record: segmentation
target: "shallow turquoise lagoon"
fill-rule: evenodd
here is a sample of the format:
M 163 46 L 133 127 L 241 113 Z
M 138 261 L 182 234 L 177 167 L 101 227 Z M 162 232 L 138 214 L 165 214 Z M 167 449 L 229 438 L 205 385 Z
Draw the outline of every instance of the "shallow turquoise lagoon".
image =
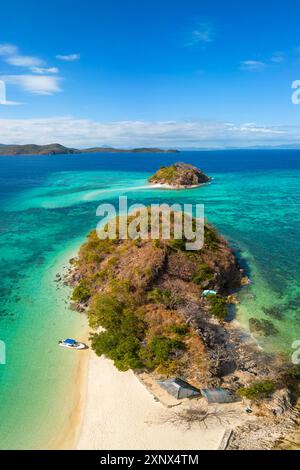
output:
M 278 331 L 278 335 L 258 340 L 265 349 L 292 354 L 292 341 L 300 339 L 300 292 L 298 271 L 300 255 L 300 153 L 293 151 L 227 151 L 221 152 L 183 152 L 178 155 L 145 155 L 129 154 L 41 157 L 0 157 L 0 339 L 6 343 L 7 364 L 0 367 L 0 448 L 42 448 L 55 446 L 62 433 L 66 432 L 75 398 L 74 381 L 78 372 L 79 355 L 56 347 L 58 339 L 69 336 L 79 337 L 86 332 L 86 320 L 82 315 L 72 312 L 68 307 L 69 288 L 55 282 L 56 274 L 66 266 L 69 258 L 74 255 L 90 229 L 94 228 L 99 220 L 96 216 L 96 208 L 102 201 L 116 203 L 119 195 L 127 195 L 130 203 L 142 202 L 191 203 L 204 203 L 206 215 L 230 241 L 248 272 L 253 284 L 240 292 L 241 303 L 237 312 L 238 319 L 246 328 L 251 317 L 271 319 Z M 147 188 L 147 177 L 160 166 L 178 160 L 194 163 L 215 178 L 213 183 L 198 189 L 176 191 L 152 189 Z M 277 306 L 283 314 L 282 320 L 272 319 L 265 314 L 264 309 Z

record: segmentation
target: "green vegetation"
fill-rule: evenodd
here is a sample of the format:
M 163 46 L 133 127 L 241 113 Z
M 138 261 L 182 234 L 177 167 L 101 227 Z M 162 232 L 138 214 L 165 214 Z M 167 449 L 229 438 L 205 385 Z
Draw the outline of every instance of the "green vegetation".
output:
M 198 285 L 200 285 L 204 282 L 212 280 L 214 277 L 214 273 L 212 269 L 207 265 L 203 263 L 197 267 L 197 270 L 193 277 L 192 281 Z
M 116 240 L 100 240 L 95 230 L 91 232 L 86 243 L 82 246 L 76 268 L 77 278 L 82 279 L 73 292 L 72 300 L 88 303 L 88 314 L 90 326 L 96 331 L 91 337 L 91 346 L 98 355 L 104 355 L 114 361 L 117 368 L 123 371 L 144 369 L 166 375 L 177 374 L 190 370 L 192 374 L 202 374 L 204 352 L 203 342 L 196 333 L 193 328 L 185 324 L 185 317 L 177 307 L 187 301 L 200 302 L 197 292 L 201 290 L 195 286 L 213 280 L 215 271 L 208 265 L 216 265 L 220 259 L 226 270 L 226 249 L 219 253 L 212 253 L 211 247 L 222 243 L 214 229 L 207 226 L 205 230 L 206 241 L 205 256 L 200 252 L 186 252 L 186 239 L 172 240 L 172 229 L 175 217 L 171 214 L 171 240 L 167 241 L 163 239 L 148 241 L 118 239 L 119 217 L 116 221 L 117 235 Z M 221 297 L 214 296 L 208 299 L 211 314 L 222 320 L 226 317 L 226 301 Z M 173 282 L 178 270 L 178 283 Z M 127 223 L 132 222 L 129 216 Z M 176 258 L 180 266 L 176 266 Z M 195 220 L 193 224 L 195 230 Z
M 149 181 L 156 179 L 161 179 L 166 181 L 167 182 L 171 182 L 177 175 L 177 169 L 175 165 L 171 165 L 173 166 L 166 167 L 162 167 L 151 177 Z
M 72 295 L 72 299 L 73 301 L 82 302 L 84 303 L 88 301 L 92 293 L 88 280 L 81 280 L 79 284 L 77 285 L 73 291 Z
M 274 382 L 270 380 L 264 380 L 262 381 L 257 381 L 252 384 L 248 387 L 239 389 L 237 393 L 238 393 L 239 396 L 246 398 L 250 400 L 254 400 L 256 401 L 261 399 L 266 398 L 271 395 L 274 391 L 276 387 Z
M 175 251 L 181 251 L 185 252 L 186 250 L 186 239 L 182 238 L 184 239 L 171 239 L 168 243 L 169 247 Z
M 92 347 L 98 355 L 104 355 L 113 360 L 118 369 L 124 371 L 130 368 L 135 369 L 143 366 L 139 356 L 142 341 L 144 337 L 145 325 L 139 312 L 135 305 L 134 299 L 130 294 L 130 284 L 126 282 L 115 281 L 111 281 L 109 287 L 109 292 L 98 294 L 94 298 L 88 313 L 90 324 L 93 328 L 102 327 L 106 330 L 92 335 Z
M 181 337 L 188 335 L 189 331 L 190 333 L 190 328 L 187 324 L 183 323 L 179 325 L 172 325 L 170 328 L 170 332 L 171 332 Z
M 155 336 L 149 343 L 148 345 L 141 350 L 141 356 L 145 365 L 150 369 L 154 369 L 160 366 L 167 366 L 167 363 L 175 357 L 179 352 L 184 350 L 184 344 L 179 340 L 164 336 Z
M 216 250 L 218 248 L 219 244 L 219 237 L 215 228 L 210 225 L 205 224 L 204 233 L 204 241 L 206 246 L 212 250 Z
M 210 304 L 210 313 L 214 316 L 218 318 L 219 320 L 224 321 L 226 318 L 228 312 L 227 311 L 227 304 L 225 299 L 218 295 L 209 295 L 207 298 Z
M 167 308 L 168 309 L 173 309 L 177 307 L 180 303 L 182 299 L 181 299 L 180 295 L 177 294 L 166 289 L 153 288 L 153 289 L 148 292 L 147 297 L 148 301 L 151 303 L 156 304 L 160 304 Z
M 104 355 L 114 361 L 115 365 L 119 370 L 124 371 L 131 369 L 137 369 L 143 367 L 143 364 L 139 357 L 141 346 L 141 340 L 143 339 L 144 331 L 144 326 L 142 321 L 129 309 L 123 309 L 117 319 L 117 323 L 112 323 L 113 319 L 117 317 L 117 314 L 112 315 L 111 304 L 106 311 L 108 318 L 105 323 L 111 326 L 105 331 L 92 335 L 92 347 L 98 356 Z M 104 310 L 102 310 L 102 317 L 104 314 Z M 121 307 L 118 305 L 119 311 Z
M 149 291 L 147 296 L 148 300 L 149 301 L 156 304 L 162 304 L 166 306 L 168 306 L 170 299 L 171 295 L 170 291 L 165 289 L 153 288 L 153 289 Z
M 113 252 L 114 246 L 117 242 L 117 240 L 109 240 L 111 239 L 102 240 L 98 238 L 96 229 L 89 234 L 87 243 L 83 245 L 80 251 L 80 255 L 81 261 L 87 264 L 92 264 L 101 262 L 104 258 L 104 256 L 108 254 Z
M 124 371 L 130 369 L 139 369 L 145 367 L 151 370 L 171 360 L 175 353 L 184 349 L 184 345 L 179 341 L 178 336 L 182 336 L 184 331 L 181 327 L 174 337 L 167 337 L 160 335 L 154 335 L 150 341 L 145 343 L 147 328 L 144 318 L 143 310 L 130 292 L 130 286 L 127 282 L 111 281 L 109 292 L 98 294 L 95 296 L 88 312 L 90 324 L 93 328 L 103 327 L 106 330 L 92 335 L 92 347 L 98 355 L 104 355 L 113 360 L 118 369 Z M 151 299 L 168 300 L 168 291 L 162 291 L 158 289 L 153 289 L 149 294 Z

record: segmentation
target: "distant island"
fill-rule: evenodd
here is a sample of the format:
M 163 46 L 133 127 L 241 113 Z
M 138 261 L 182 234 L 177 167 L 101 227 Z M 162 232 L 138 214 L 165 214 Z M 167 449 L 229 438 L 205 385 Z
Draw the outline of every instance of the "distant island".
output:
M 211 181 L 211 178 L 194 166 L 189 164 L 179 162 L 167 167 L 163 166 L 152 176 L 148 180 L 149 183 L 162 187 L 178 189 L 184 189 L 198 187 Z
M 148 148 L 144 147 L 140 148 L 128 149 L 119 149 L 111 147 L 96 147 L 84 149 L 79 149 L 66 147 L 60 144 L 54 143 L 56 144 L 42 145 L 31 144 L 23 145 L 8 145 L 0 144 L 0 156 L 33 155 L 61 155 L 74 154 L 97 153 L 177 153 L 180 151 L 170 149 Z

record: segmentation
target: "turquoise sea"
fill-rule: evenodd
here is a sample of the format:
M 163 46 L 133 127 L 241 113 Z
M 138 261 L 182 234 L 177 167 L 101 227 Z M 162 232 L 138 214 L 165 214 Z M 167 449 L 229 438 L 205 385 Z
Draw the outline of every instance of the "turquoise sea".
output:
M 56 274 L 62 271 L 69 258 L 74 255 L 90 229 L 94 228 L 99 220 L 96 216 L 96 208 L 103 201 L 116 203 L 119 195 L 128 195 L 129 202 L 204 203 L 206 216 L 229 239 L 253 282 L 240 293 L 241 303 L 237 311 L 237 318 L 247 328 L 250 317 L 271 319 L 278 330 L 278 334 L 258 341 L 265 349 L 292 354 L 292 341 L 300 339 L 300 297 L 299 274 L 300 244 L 300 151 L 235 150 L 229 151 L 186 152 L 178 154 L 113 154 L 50 156 L 0 157 L 0 340 L 6 344 L 6 365 L 0 364 L 0 449 L 31 449 L 56 447 L 61 436 L 68 431 L 70 415 L 76 396 L 74 384 L 78 373 L 79 354 L 59 348 L 56 341 L 67 336 L 80 338 L 86 332 L 86 318 L 68 308 L 69 289 L 55 282 Z M 147 177 L 162 165 L 167 165 L 178 160 L 195 164 L 214 178 L 212 184 L 197 189 L 175 191 L 146 188 Z M 274 307 L 281 312 L 282 318 L 274 320 L 267 316 L 264 309 Z

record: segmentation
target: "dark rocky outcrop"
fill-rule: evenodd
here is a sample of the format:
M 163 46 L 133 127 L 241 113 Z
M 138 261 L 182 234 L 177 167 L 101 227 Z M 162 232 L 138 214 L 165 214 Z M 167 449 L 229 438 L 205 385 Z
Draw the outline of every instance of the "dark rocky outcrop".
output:
M 251 332 L 255 333 L 260 334 L 267 337 L 270 336 L 274 336 L 278 334 L 278 330 L 270 320 L 262 319 L 250 318 L 249 323 L 249 327 Z

